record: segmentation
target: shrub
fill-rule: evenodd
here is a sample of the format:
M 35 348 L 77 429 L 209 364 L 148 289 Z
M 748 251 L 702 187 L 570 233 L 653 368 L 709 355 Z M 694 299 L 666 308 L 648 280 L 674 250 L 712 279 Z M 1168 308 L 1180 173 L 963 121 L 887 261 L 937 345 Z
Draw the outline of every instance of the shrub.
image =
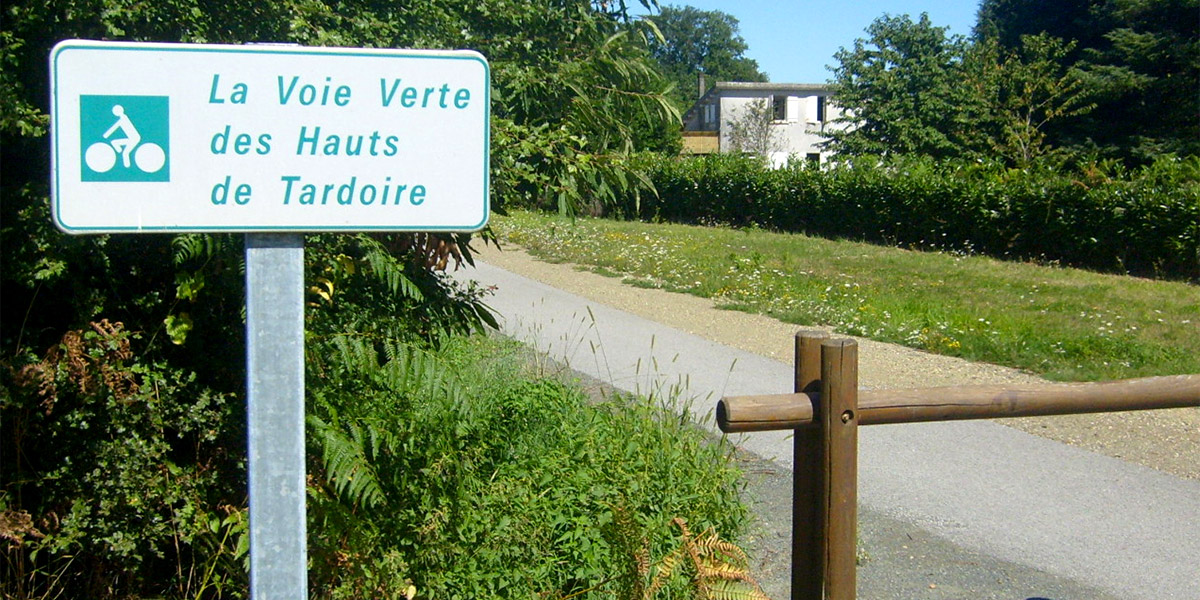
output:
M 225 475 L 240 473 L 244 446 L 238 425 L 242 418 L 240 407 L 227 396 L 197 384 L 195 374 L 133 359 L 139 336 L 126 332 L 120 324 L 101 320 L 85 330 L 68 332 L 40 361 L 29 360 L 21 369 L 1 372 L 0 406 L 3 410 L 4 491 L 0 496 L 0 521 L 25 520 L 17 532 L 4 528 L 6 569 L 0 593 L 6 597 L 52 597 L 65 592 L 68 596 L 98 598 L 151 593 L 179 597 L 227 592 L 233 598 L 246 586 L 240 559 L 245 549 L 242 481 Z
M 332 307 L 358 315 L 316 319 L 308 340 L 310 584 L 316 598 L 410 598 L 416 589 L 426 598 L 529 597 L 535 593 L 562 595 L 593 589 L 604 596 L 621 584 L 631 558 L 628 549 L 646 547 L 653 557 L 669 556 L 681 544 L 671 524 L 675 517 L 731 540 L 746 517 L 727 442 L 710 439 L 688 419 L 665 410 L 654 400 L 620 396 L 597 402 L 558 380 L 531 376 L 515 343 L 442 332 L 434 345 L 423 335 L 378 335 L 379 328 L 357 329 L 364 314 L 357 303 L 378 301 L 387 294 L 364 281 L 338 293 L 345 281 L 322 269 L 335 280 Z M 246 531 L 243 410 L 234 395 L 212 391 L 187 372 L 139 359 L 142 337 L 104 321 L 68 334 L 46 356 L 11 363 L 3 378 L 5 487 L 0 499 L 0 531 L 6 538 L 4 596 L 157 597 L 238 598 L 246 593 Z M 315 315 L 332 310 L 323 295 L 313 294 Z M 686 588 L 686 573 L 668 583 L 676 592 Z
M 68 238 L 42 228 L 36 236 L 4 238 L 22 252 L 21 268 L 6 273 L 6 300 L 15 299 L 26 310 L 5 312 L 5 355 L 0 364 L 0 533 L 6 539 L 0 595 L 19 597 L 239 597 L 245 595 L 245 414 L 239 399 L 244 375 L 240 236 L 218 235 Z M 310 288 L 307 330 L 313 352 L 319 352 L 321 341 L 336 333 L 399 340 L 432 348 L 446 336 L 473 331 L 492 319 L 475 291 L 458 288 L 428 266 L 448 246 L 426 236 L 345 235 L 316 239 L 307 250 Z M 57 328 L 82 319 L 92 324 L 49 338 Z M 127 321 L 111 323 L 100 315 L 121 314 Z M 30 215 L 37 216 L 44 205 L 32 205 Z M 30 348 L 50 348 L 39 355 Z
M 729 461 L 730 445 L 709 439 L 686 418 L 662 410 L 652 401 L 621 396 L 595 404 L 579 391 L 554 379 L 531 378 L 521 372 L 524 360 L 512 346 L 481 338 L 455 339 L 439 357 L 411 347 L 391 346 L 380 355 L 362 340 L 339 338 L 330 345 L 332 359 L 314 368 L 329 383 L 314 394 L 310 438 L 321 461 L 309 469 L 322 483 L 310 491 L 314 570 L 318 593 L 338 597 L 394 597 L 410 584 L 425 598 L 505 598 L 554 597 L 619 583 L 612 578 L 623 572 L 629 536 L 646 538 L 655 557 L 667 555 L 678 543 L 671 519 L 681 516 L 698 529 L 712 527 L 727 539 L 738 532 L 746 513 L 738 498 L 739 478 Z M 632 516 L 637 532 L 613 529 L 617 513 Z
M 768 171 L 757 160 L 725 154 L 676 160 L 645 160 L 642 166 L 659 191 L 656 198 L 641 197 L 639 205 L 627 198 L 622 207 L 624 216 L 692 223 L 716 222 L 736 226 L 753 225 L 776 230 L 855 239 L 928 249 L 985 254 L 1001 258 L 1055 262 L 1091 269 L 1182 279 L 1200 278 L 1200 158 L 1164 158 L 1140 170 L 1125 172 L 1106 165 L 1087 165 L 1074 174 L 1045 170 L 1009 170 L 999 165 L 920 159 L 864 159 L 817 170 L 807 166 Z

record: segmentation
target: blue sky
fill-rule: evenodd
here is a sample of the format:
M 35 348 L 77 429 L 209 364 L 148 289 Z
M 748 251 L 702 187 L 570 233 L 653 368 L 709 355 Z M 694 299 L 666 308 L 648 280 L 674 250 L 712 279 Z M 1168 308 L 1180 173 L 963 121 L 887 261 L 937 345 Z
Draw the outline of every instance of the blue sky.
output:
M 948 27 L 951 34 L 969 35 L 974 24 L 979 2 L 975 0 L 706 0 L 675 1 L 660 0 L 660 5 L 691 6 L 703 10 L 719 10 L 739 19 L 740 33 L 749 46 L 746 56 L 757 61 L 760 69 L 768 74 L 770 81 L 784 83 L 823 83 L 833 74 L 825 66 L 834 64 L 833 55 L 842 47 L 851 48 L 855 39 L 866 37 L 865 28 L 874 20 L 885 13 L 895 15 L 908 14 L 915 19 L 923 12 L 928 13 L 934 26 Z

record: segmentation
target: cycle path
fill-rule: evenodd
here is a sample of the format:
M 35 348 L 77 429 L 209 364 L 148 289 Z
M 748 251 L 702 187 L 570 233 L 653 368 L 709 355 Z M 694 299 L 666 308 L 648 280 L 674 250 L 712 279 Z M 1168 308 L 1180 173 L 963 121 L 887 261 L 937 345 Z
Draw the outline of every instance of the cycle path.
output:
M 860 431 L 859 480 L 860 530 L 870 558 L 859 571 L 862 598 L 951 598 L 1200 600 L 1200 484 L 1031 435 L 986 420 L 863 427 Z M 528 343 L 555 360 L 616 387 L 634 393 L 677 392 L 683 408 L 707 416 L 722 396 L 789 392 L 792 365 L 710 341 L 477 261 L 477 268 L 458 271 L 454 276 L 494 289 L 487 303 L 499 313 L 504 334 Z M 787 475 L 792 465 L 791 441 L 783 431 L 738 436 L 735 443 Z M 786 496 L 760 507 L 768 520 L 786 519 Z M 787 496 L 775 481 L 762 494 Z M 779 526 L 761 535 L 780 537 Z

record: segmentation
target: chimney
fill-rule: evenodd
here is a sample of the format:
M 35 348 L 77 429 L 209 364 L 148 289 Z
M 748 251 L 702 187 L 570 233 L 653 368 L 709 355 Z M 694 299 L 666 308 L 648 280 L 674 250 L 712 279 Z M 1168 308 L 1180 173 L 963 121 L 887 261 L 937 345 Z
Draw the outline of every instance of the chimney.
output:
M 697 76 L 698 88 L 698 94 L 697 99 L 702 98 L 707 91 L 706 78 L 705 74 L 703 72 L 699 72 Z

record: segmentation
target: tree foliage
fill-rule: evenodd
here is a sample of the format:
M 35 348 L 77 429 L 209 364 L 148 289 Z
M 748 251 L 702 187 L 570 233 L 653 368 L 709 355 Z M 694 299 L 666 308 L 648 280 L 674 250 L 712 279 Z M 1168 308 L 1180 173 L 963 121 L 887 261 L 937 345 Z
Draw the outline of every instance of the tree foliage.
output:
M 1064 120 L 1084 115 L 1096 107 L 1089 101 L 1086 88 L 1078 73 L 1061 62 L 1075 45 L 1044 34 L 1023 36 L 1021 46 L 1015 50 L 1007 50 L 992 42 L 977 42 L 968 55 L 968 72 L 967 83 L 980 101 L 976 105 L 985 111 L 972 119 L 980 144 L 975 150 L 980 157 L 990 154 L 1018 167 L 1028 167 L 1054 150 L 1047 142 L 1047 128 Z
M 851 127 L 832 131 L 832 148 L 839 153 L 852 155 L 894 153 L 947 157 L 962 155 L 965 139 L 972 135 L 970 114 L 979 112 L 976 99 L 963 84 L 965 41 L 961 36 L 946 36 L 946 28 L 934 26 L 925 13 L 915 22 L 908 15 L 880 17 L 867 28 L 868 38 L 856 40 L 852 49 L 841 49 L 834 57 L 840 63 L 834 70 L 833 93 L 838 103 L 849 110 L 842 120 Z
M 710 84 L 718 81 L 767 82 L 767 75 L 760 71 L 756 61 L 743 55 L 749 47 L 739 33 L 739 23 L 736 17 L 717 10 L 705 11 L 689 6 L 669 6 L 663 6 L 660 13 L 650 18 L 661 33 L 661 39 L 651 38 L 650 45 L 651 54 L 667 78 L 675 84 L 673 98 L 681 109 L 689 108 L 696 100 L 698 75 L 703 73 Z
M 774 119 L 774 110 L 769 100 L 765 98 L 757 98 L 746 103 L 740 110 L 735 112 L 726 122 L 729 134 L 729 141 L 733 151 L 752 155 L 766 160 L 770 158 L 771 153 L 781 150 L 783 145 L 779 132 L 773 127 Z
M 1043 33 L 1067 40 L 1074 40 L 1082 47 L 1093 47 L 1102 41 L 1102 35 L 1089 25 L 1091 11 L 1106 0 L 1056 0 L 1052 10 L 1048 10 L 1046 3 L 1036 0 L 981 0 L 973 33 L 975 39 L 993 39 L 1004 47 L 1012 49 L 1020 47 L 1022 35 L 1035 35 Z M 1080 53 L 1076 52 L 1073 58 L 1077 58 Z
M 833 134 L 832 148 L 846 155 L 908 153 L 937 157 L 1002 158 L 1012 166 L 1024 166 L 1047 158 L 1075 163 L 1092 155 L 1129 159 L 1141 165 L 1165 153 L 1184 155 L 1200 152 L 1200 112 L 1195 90 L 1200 89 L 1200 40 L 1196 15 L 1200 7 L 1198 0 L 1084 0 L 1063 2 L 1050 12 L 1043 3 L 1020 0 L 986 0 L 981 6 L 973 39 L 945 35 L 945 28 L 932 26 L 925 14 L 919 20 L 885 15 L 867 27 L 868 37 L 839 52 L 834 82 L 839 102 L 849 110 L 845 121 L 858 128 Z
M 191 0 L 133 3 L 114 0 L 17 1 L 5 3 L 0 33 L 0 157 L 5 169 L 0 185 L 0 296 L 0 516 L 25 524 L 24 545 L 7 546 L 0 586 L 19 585 L 30 595 L 51 594 L 37 583 L 57 582 L 75 597 L 219 596 L 222 583 L 203 574 L 238 575 L 237 541 L 244 536 L 244 466 L 238 458 L 244 414 L 234 409 L 244 388 L 242 239 L 232 235 L 66 236 L 53 228 L 49 211 L 48 56 L 54 43 L 68 38 L 229 43 L 276 42 L 341 46 L 478 49 L 490 58 L 493 77 L 493 204 L 555 202 L 568 212 L 622 193 L 651 190 L 648 180 L 627 169 L 626 155 L 651 142 L 634 127 L 679 119 L 663 92 L 669 87 L 652 66 L 645 40 L 650 30 L 629 17 L 626 4 L 573 0 L 389 3 L 366 0 L 215 3 Z M 307 340 L 311 353 L 325 353 L 339 335 L 432 348 L 451 333 L 477 329 L 492 320 L 477 291 L 454 286 L 439 270 L 458 260 L 471 261 L 466 235 L 312 235 L 306 240 Z M 340 382 L 313 376 L 309 390 L 345 394 Z M 349 430 L 335 442 L 357 443 L 366 430 Z M 331 447 L 338 468 L 357 464 Z
M 1063 121 L 1047 130 L 1049 142 L 1145 163 L 1162 154 L 1200 154 L 1200 105 L 1196 91 L 1200 86 L 1200 3 L 1195 0 L 1073 0 L 1056 4 L 1054 10 L 1046 10 L 1044 3 L 1027 0 L 985 0 L 981 5 L 974 36 L 981 41 L 992 41 L 1009 50 L 1021 48 L 1023 36 L 1045 34 L 1063 40 L 1074 47 L 1057 59 L 1059 66 L 1073 69 L 1095 110 Z

